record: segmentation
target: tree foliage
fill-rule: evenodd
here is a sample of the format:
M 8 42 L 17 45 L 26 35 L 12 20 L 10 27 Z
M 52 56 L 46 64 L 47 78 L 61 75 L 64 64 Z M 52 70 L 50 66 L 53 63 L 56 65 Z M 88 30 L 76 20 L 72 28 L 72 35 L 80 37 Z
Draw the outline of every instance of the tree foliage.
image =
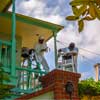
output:
M 84 80 L 80 82 L 79 81 L 78 88 L 79 96 L 82 97 L 85 95 L 93 96 L 100 95 L 100 81 L 96 82 L 91 78 L 90 79 Z
M 71 16 L 67 16 L 66 19 L 70 21 L 76 21 L 77 19 L 78 23 L 78 28 L 79 26 L 78 31 L 81 32 L 83 30 L 84 26 L 84 22 L 85 20 L 90 21 L 96 19 L 100 20 L 100 0 L 74 0 L 70 2 L 71 8 L 72 6 L 73 15 Z

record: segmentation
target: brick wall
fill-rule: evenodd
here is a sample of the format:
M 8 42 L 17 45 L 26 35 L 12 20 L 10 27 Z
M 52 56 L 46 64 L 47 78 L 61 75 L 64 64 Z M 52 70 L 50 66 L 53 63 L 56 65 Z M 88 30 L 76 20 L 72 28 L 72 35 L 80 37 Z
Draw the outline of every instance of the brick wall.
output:
M 46 75 L 47 76 L 42 77 L 41 81 L 42 81 L 43 88 L 45 88 L 49 86 L 53 86 L 54 95 L 54 99 L 57 100 L 64 100 L 65 99 L 70 100 L 69 97 L 70 96 L 66 93 L 65 88 L 66 83 L 70 81 L 71 82 L 72 82 L 74 87 L 74 91 L 72 95 L 72 100 L 79 100 L 78 93 L 78 81 L 80 76 L 81 75 L 76 73 L 64 71 L 55 69 L 56 70 L 54 70 Z

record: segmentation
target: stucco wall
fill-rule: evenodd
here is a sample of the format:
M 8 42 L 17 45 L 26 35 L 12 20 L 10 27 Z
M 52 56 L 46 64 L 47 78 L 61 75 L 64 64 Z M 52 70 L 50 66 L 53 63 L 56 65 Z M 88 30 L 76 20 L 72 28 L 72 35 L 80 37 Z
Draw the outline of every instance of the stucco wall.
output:
M 50 92 L 43 94 L 33 98 L 29 99 L 30 100 L 54 100 L 54 96 L 53 92 Z

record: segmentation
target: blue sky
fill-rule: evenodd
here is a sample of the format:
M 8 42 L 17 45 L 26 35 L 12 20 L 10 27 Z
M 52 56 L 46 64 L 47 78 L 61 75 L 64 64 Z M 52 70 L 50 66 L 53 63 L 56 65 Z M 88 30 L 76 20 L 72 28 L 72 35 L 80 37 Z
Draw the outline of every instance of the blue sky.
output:
M 100 27 L 100 21 L 97 20 L 89 22 L 85 22 L 85 26 L 84 31 L 80 34 L 78 33 L 77 28 L 77 23 L 75 22 L 70 22 L 65 20 L 66 16 L 71 15 L 72 13 L 71 8 L 69 4 L 70 0 L 16 0 L 16 12 L 19 13 L 29 16 L 37 18 L 54 23 L 61 25 L 63 25 L 65 28 L 59 32 L 57 38 L 62 43 L 57 43 L 57 45 L 58 49 L 62 47 L 69 46 L 67 45 L 71 42 L 75 42 L 77 47 L 79 48 L 78 64 L 78 72 L 81 73 L 83 79 L 90 77 L 94 77 L 94 67 L 93 69 L 94 64 L 100 62 L 100 55 L 97 55 L 86 51 L 80 48 L 84 48 L 98 54 L 100 53 Z M 55 68 L 54 67 L 54 60 L 50 58 L 54 58 L 53 53 L 54 53 L 53 49 L 53 40 L 52 38 L 48 43 L 48 46 L 52 48 L 49 48 L 52 50 L 46 54 L 46 58 L 48 58 L 48 62 L 51 69 Z

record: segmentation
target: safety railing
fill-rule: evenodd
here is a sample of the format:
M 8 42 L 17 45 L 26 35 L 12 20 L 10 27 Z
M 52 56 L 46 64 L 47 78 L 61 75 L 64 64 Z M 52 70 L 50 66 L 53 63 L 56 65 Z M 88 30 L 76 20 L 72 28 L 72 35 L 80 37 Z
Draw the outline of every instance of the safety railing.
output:
M 2 63 L 3 67 L 3 68 L 6 72 L 10 72 L 11 62 L 11 43 L 3 40 L 0 40 L 0 63 Z
M 42 89 L 41 80 L 40 82 L 42 75 L 43 77 L 46 73 L 46 72 L 40 69 L 32 68 L 31 66 L 23 67 L 25 66 L 21 67 L 17 67 L 17 75 L 18 79 L 17 84 L 16 90 L 17 88 L 17 92 L 24 93 L 29 93 L 38 91 Z

